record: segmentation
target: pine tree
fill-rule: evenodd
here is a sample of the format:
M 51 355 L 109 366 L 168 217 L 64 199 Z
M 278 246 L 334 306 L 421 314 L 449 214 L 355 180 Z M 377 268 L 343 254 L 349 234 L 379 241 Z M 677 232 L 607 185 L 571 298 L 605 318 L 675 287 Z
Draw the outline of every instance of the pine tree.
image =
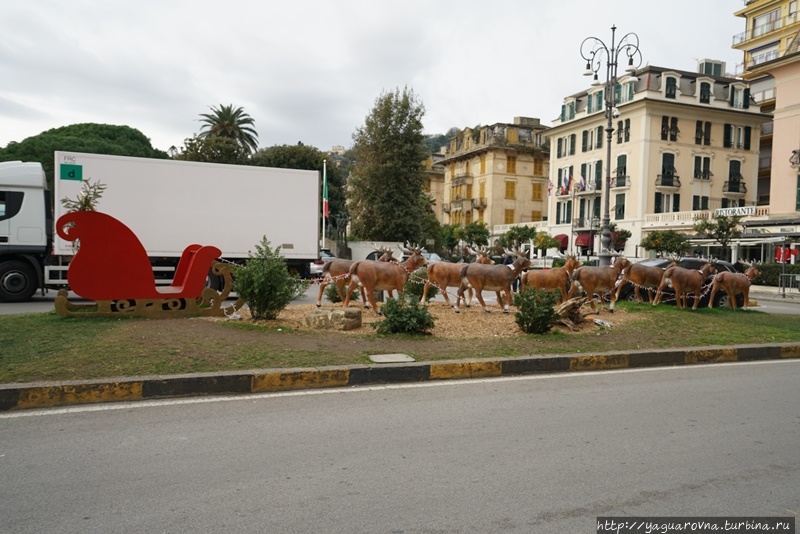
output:
M 425 109 L 410 89 L 398 90 L 382 93 L 362 126 L 355 132 L 353 152 L 355 161 L 349 180 L 348 210 L 351 215 L 352 233 L 365 240 L 422 242 L 424 238 L 423 222 L 426 218 L 425 203 L 419 200 L 423 194 L 424 160 L 427 154 L 424 142 L 422 119 Z

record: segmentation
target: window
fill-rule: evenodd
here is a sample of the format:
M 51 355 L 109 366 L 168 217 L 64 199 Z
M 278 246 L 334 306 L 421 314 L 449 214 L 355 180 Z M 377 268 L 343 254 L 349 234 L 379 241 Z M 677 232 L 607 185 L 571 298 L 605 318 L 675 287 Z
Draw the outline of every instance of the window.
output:
M 743 177 L 741 173 L 741 161 L 737 160 L 730 160 L 729 165 L 729 173 L 728 177 L 729 181 L 728 186 L 728 192 L 737 193 L 744 192 L 742 187 Z
M 538 221 L 542 221 L 542 212 L 537 210 L 535 210 L 531 212 L 531 221 L 535 222 Z
M 713 175 L 710 169 L 711 158 L 708 156 L 695 156 L 694 161 L 694 169 L 693 178 L 703 180 L 709 180 Z
M 589 133 L 591 133 L 587 130 L 582 131 L 582 152 L 586 152 L 587 150 L 587 146 L 589 143 Z
M 512 224 L 515 222 L 514 219 L 514 209 L 505 209 L 504 212 L 504 224 Z
M 780 7 L 767 13 L 754 17 L 753 22 L 753 29 L 752 34 L 754 38 L 773 31 L 780 28 Z
M 698 211 L 702 210 L 704 211 L 709 209 L 709 197 L 707 196 L 693 195 L 693 202 L 692 211 Z
M 603 128 L 602 126 L 598 126 L 596 132 L 596 147 L 594 148 L 602 148 L 603 132 Z
M 672 77 L 667 77 L 666 80 L 665 97 L 671 99 L 675 99 L 677 94 L 677 82 L 676 78 Z
M 614 220 L 620 220 L 625 218 L 625 194 L 616 194 L 616 204 L 614 208 Z
M 680 132 L 678 125 L 678 118 L 674 117 L 662 116 L 661 139 L 664 140 L 675 141 L 677 140 L 677 136 Z
M 655 197 L 654 213 L 663 213 L 676 212 L 680 211 L 680 194 L 672 194 L 656 192 Z
M 571 102 L 567 104 L 567 118 L 570 120 L 574 119 L 575 113 L 575 102 Z
M 677 173 L 675 166 L 675 154 L 666 152 L 662 154 L 662 169 L 661 180 L 659 185 L 669 187 L 679 187 L 680 183 L 676 175 Z
M 695 144 L 700 145 L 710 146 L 711 124 L 709 121 L 701 121 L 697 120 L 696 123 Z
M 625 119 L 624 124 L 625 124 L 624 129 L 624 141 L 629 143 L 630 139 L 630 119 Z
M 535 158 L 534 161 L 534 175 L 537 176 L 542 176 L 544 173 L 543 166 L 543 160 L 539 158 Z
M 468 225 L 472 222 L 472 211 L 470 210 L 465 213 L 465 218 L 464 222 L 467 226 Z
M 733 148 L 737 149 L 750 150 L 751 140 L 751 127 L 747 126 L 744 127 L 730 124 L 724 124 L 724 133 L 723 146 L 726 148 Z
M 603 95 L 603 91 L 601 90 L 596 93 L 595 94 L 595 110 L 598 111 L 602 110 L 604 105 Z
M 516 199 L 516 182 L 509 180 L 505 181 L 505 199 Z
M 602 161 L 598 161 L 594 163 L 595 167 L 594 188 L 597 192 L 598 191 L 602 190 L 603 178 L 603 170 Z
M 563 139 L 558 137 L 557 142 L 557 158 L 561 158 L 562 157 L 563 147 Z
M 623 154 L 617 157 L 617 167 L 614 172 L 614 180 L 615 178 L 614 186 L 619 187 L 623 187 L 627 185 L 627 155 Z
M 576 141 L 576 134 L 570 134 L 569 139 L 569 155 L 574 155 L 575 153 Z
M 730 106 L 736 108 L 745 109 L 749 109 L 750 92 L 750 88 L 742 88 L 731 86 L 729 90 L 730 92 Z
M 623 129 L 624 131 L 623 121 L 619 121 L 617 124 L 617 144 L 621 144 L 623 139 Z
M 484 154 L 480 156 L 480 174 L 485 174 L 486 172 L 486 158 L 485 154 Z
M 587 104 L 586 108 L 587 114 L 591 114 L 593 111 L 593 105 L 594 99 L 593 95 L 587 95 Z
M 700 87 L 700 92 L 699 97 L 700 103 L 709 104 L 711 100 L 711 87 L 710 83 L 706 82 L 701 82 Z
M 543 185 L 540 183 L 532 183 L 532 194 L 531 201 L 541 201 L 543 198 Z
M 507 159 L 507 170 L 508 174 L 516 174 L 516 157 L 514 156 L 508 156 Z

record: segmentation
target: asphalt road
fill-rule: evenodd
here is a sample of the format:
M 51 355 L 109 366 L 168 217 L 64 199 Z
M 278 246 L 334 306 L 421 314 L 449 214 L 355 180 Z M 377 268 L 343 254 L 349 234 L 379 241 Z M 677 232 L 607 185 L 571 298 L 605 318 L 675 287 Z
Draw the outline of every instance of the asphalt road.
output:
M 150 403 L 101 405 L 0 414 L 0 530 L 17 533 L 273 532 L 278 533 L 471 533 L 594 532 L 597 516 L 797 516 L 800 508 L 798 445 L 800 438 L 800 359 L 757 363 L 615 371 L 311 391 L 241 397 L 170 400 Z

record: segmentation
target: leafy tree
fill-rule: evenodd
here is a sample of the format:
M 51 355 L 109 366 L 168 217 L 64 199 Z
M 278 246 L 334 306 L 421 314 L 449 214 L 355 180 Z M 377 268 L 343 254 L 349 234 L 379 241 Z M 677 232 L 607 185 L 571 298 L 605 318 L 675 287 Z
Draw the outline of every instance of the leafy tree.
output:
M 221 104 L 219 108 L 211 107 L 212 113 L 200 114 L 202 126 L 199 137 L 219 136 L 233 139 L 249 154 L 258 149 L 258 135 L 254 127 L 254 120 L 240 107 L 235 107 L 231 104 L 226 106 Z
M 489 245 L 490 229 L 486 223 L 478 221 L 474 221 L 464 226 L 464 231 L 463 238 L 465 241 L 479 245 Z
M 298 169 L 319 171 L 321 177 L 323 169 L 323 161 L 327 159 L 327 174 L 329 209 L 332 217 L 338 214 L 346 214 L 345 189 L 345 179 L 340 169 L 333 164 L 329 155 L 312 146 L 305 145 L 299 143 L 295 145 L 278 145 L 268 148 L 259 149 L 252 157 L 249 163 L 258 166 Z M 320 199 L 322 193 L 320 188 Z M 322 210 L 320 205 L 320 215 Z
M 20 142 L 11 142 L 4 148 L 0 148 L 0 161 L 9 161 L 16 160 L 41 163 L 46 173 L 49 189 L 53 191 L 54 171 L 54 151 L 65 151 L 165 159 L 169 157 L 166 152 L 153 148 L 149 139 L 140 131 L 132 127 L 90 123 L 82 123 L 48 130 L 38 135 L 27 138 Z
M 529 241 L 535 239 L 536 233 L 535 228 L 526 226 L 514 226 L 498 239 L 498 245 L 508 248 L 518 248 L 521 244 Z
M 670 230 L 665 231 L 655 231 L 651 232 L 642 240 L 640 244 L 645 250 L 654 251 L 658 255 L 672 254 L 683 255 L 689 250 L 690 246 L 686 235 Z
M 546 232 L 538 232 L 533 240 L 535 248 L 546 252 L 547 249 L 554 248 L 559 249 L 561 245 L 560 241 Z
M 612 234 L 612 240 L 611 245 L 612 249 L 617 250 L 621 250 L 625 247 L 626 241 L 632 237 L 632 233 L 626 229 L 619 229 L 614 222 L 609 223 L 609 228 Z
M 424 162 L 427 152 L 423 143 L 422 122 L 424 108 L 412 91 L 406 88 L 402 91 L 386 92 L 380 95 L 363 126 L 359 127 L 354 135 L 354 164 L 349 180 L 348 208 L 350 213 L 353 233 L 367 240 L 424 242 L 423 228 L 424 206 L 419 199 L 423 194 Z
M 732 240 L 740 238 L 742 234 L 740 226 L 741 220 L 741 216 L 727 216 L 721 215 L 713 218 L 696 221 L 693 227 L 694 230 L 699 236 L 713 239 L 720 244 L 722 248 L 723 256 L 728 260 L 728 255 L 729 245 Z
M 83 211 L 96 211 L 97 206 L 107 186 L 99 181 L 91 182 L 87 179 L 83 180 L 81 192 L 74 200 L 67 197 L 62 198 L 60 201 L 66 212 Z
M 248 161 L 248 153 L 237 141 L 231 138 L 216 136 L 201 137 L 197 135 L 191 138 L 187 138 L 184 142 L 184 145 L 175 157 L 175 159 L 179 160 L 228 164 L 246 164 Z

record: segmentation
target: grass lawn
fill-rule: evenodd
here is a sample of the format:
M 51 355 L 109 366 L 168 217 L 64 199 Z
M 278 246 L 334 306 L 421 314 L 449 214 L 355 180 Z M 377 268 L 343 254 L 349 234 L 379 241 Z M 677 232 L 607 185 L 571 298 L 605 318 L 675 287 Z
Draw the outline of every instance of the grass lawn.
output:
M 169 319 L 165 320 L 74 318 L 65 319 L 51 313 L 0 316 L 0 383 L 63 380 L 270 368 L 306 367 L 369 363 L 368 354 L 405 352 L 419 361 L 468 358 L 618 351 L 661 348 L 789 342 L 800 341 L 798 317 L 790 315 L 770 315 L 754 310 L 732 312 L 726 309 L 678 310 L 672 307 L 619 302 L 617 314 L 602 314 L 602 319 L 612 322 L 615 326 L 606 328 L 590 323 L 576 333 L 559 327 L 541 337 L 522 334 L 501 336 L 481 334 L 476 326 L 474 338 L 443 338 L 435 334 L 422 336 L 377 336 L 369 327 L 355 333 L 299 329 L 278 322 L 264 323 L 213 321 L 205 319 Z M 485 317 L 514 323 L 514 315 L 488 314 L 474 309 L 473 314 L 447 315 L 447 321 L 480 321 Z

